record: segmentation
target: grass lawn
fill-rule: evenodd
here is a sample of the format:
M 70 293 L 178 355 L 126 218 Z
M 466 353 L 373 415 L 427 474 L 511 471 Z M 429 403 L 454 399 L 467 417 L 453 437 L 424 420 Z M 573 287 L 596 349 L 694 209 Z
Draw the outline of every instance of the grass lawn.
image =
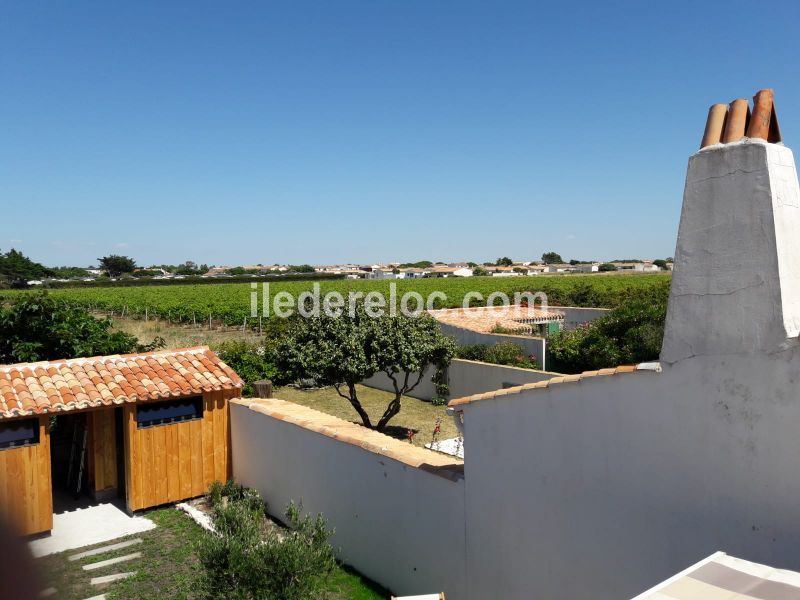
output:
M 458 437 L 458 432 L 452 418 L 447 415 L 444 406 L 435 406 L 430 403 L 406 396 L 402 401 L 401 411 L 389 423 L 386 433 L 399 439 L 406 439 L 407 430 L 411 429 L 417 432 L 413 439 L 414 445 L 423 446 L 431 441 L 431 437 L 437 418 L 441 420 L 441 432 L 438 439 Z M 303 390 L 291 387 L 283 387 L 275 390 L 274 397 L 310 407 L 346 420 L 360 423 L 359 417 L 348 401 L 338 395 L 335 389 L 331 387 L 315 390 Z M 358 397 L 373 423 L 377 421 L 395 395 L 385 391 L 358 385 Z
M 208 534 L 183 512 L 173 508 L 151 510 L 145 515 L 157 524 L 157 528 L 137 535 L 115 541 L 139 537 L 144 541 L 140 544 L 106 554 L 97 555 L 76 561 L 69 561 L 67 557 L 82 551 L 92 549 L 92 546 L 45 557 L 36 561 L 46 587 L 51 586 L 57 589 L 56 598 L 80 600 L 104 593 L 108 599 L 144 600 L 159 599 L 189 599 L 199 597 L 196 583 L 199 573 L 199 562 L 195 553 L 196 544 L 201 537 Z M 321 600 L 371 600 L 388 598 L 388 592 L 346 567 L 340 566 L 331 577 Z M 83 565 L 127 554 L 141 552 L 141 558 L 91 571 L 83 571 Z M 90 585 L 90 577 L 136 570 L 136 576 L 103 587 Z

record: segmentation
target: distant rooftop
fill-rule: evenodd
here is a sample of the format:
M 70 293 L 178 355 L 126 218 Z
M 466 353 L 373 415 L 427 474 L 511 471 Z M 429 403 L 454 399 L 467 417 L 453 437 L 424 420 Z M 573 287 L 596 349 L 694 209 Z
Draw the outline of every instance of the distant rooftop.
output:
M 527 334 L 531 329 L 530 325 L 564 320 L 564 313 L 556 310 L 536 308 L 518 305 L 499 306 L 432 310 L 428 312 L 439 322 L 483 333 L 490 333 L 498 328 Z

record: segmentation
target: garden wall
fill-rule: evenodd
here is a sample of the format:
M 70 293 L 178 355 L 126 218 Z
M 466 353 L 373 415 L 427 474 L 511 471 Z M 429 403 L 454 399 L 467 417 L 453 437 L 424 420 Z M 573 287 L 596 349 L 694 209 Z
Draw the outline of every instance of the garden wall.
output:
M 257 489 L 267 502 L 269 513 L 280 519 L 289 500 L 302 501 L 305 511 L 323 514 L 335 532 L 332 543 L 342 561 L 400 595 L 446 592 L 448 599 L 465 598 L 465 521 L 463 463 L 451 457 L 420 448 L 311 409 L 276 399 L 262 400 L 237 399 L 230 402 L 232 437 L 233 474 L 238 482 Z
M 460 359 L 454 359 L 449 366 L 448 374 L 450 393 L 452 399 L 514 386 L 546 380 L 562 375 L 558 373 L 513 367 Z M 433 367 L 429 367 L 417 387 L 408 396 L 425 400 L 429 400 L 435 396 L 435 386 L 431 380 L 434 371 Z M 382 372 L 362 382 L 367 386 L 388 391 L 393 391 L 392 381 Z
M 564 313 L 564 330 L 570 330 L 575 329 L 579 326 L 607 315 L 611 312 L 611 309 L 603 308 L 564 307 L 550 307 L 554 310 Z
M 474 331 L 440 322 L 439 325 L 442 332 L 446 335 L 453 337 L 459 345 L 467 345 L 482 344 L 493 345 L 499 343 L 513 343 L 521 346 L 527 355 L 533 355 L 545 370 L 545 354 L 546 342 L 544 338 L 526 336 L 502 334 L 484 333 Z

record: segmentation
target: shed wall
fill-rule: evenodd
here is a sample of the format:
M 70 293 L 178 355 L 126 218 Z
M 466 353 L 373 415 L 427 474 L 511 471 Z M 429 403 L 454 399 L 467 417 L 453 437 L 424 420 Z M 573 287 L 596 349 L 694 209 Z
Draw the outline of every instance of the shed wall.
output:
M 126 406 L 124 416 L 127 502 L 129 510 L 138 510 L 202 495 L 214 480 L 224 481 L 230 478 L 230 434 L 228 414 L 228 399 L 239 396 L 239 390 L 207 392 L 203 394 L 204 410 L 202 419 L 141 429 L 137 429 L 135 405 Z
M 50 440 L 48 430 L 48 416 L 41 416 L 39 420 L 39 443 L 35 445 L 0 450 L 0 516 L 22 535 L 28 535 L 48 531 L 52 528 L 52 499 L 50 453 Z

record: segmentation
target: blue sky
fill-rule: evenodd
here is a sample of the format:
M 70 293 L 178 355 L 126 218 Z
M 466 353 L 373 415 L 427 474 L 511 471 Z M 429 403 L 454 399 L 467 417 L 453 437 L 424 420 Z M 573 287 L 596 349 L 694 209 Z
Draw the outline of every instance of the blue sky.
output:
M 552 249 L 569 258 L 665 257 L 673 254 L 687 158 L 698 147 L 708 106 L 773 86 L 784 138 L 790 147 L 800 127 L 800 80 L 797 76 L 800 2 L 772 2 L 764 11 L 751 2 L 565 2 L 330 1 L 312 2 L 4 2 L 0 8 L 0 249 L 14 246 L 47 265 L 89 264 L 107 253 L 129 254 L 142 264 L 190 261 L 220 264 L 416 260 L 492 260 L 502 255 L 531 260 Z

